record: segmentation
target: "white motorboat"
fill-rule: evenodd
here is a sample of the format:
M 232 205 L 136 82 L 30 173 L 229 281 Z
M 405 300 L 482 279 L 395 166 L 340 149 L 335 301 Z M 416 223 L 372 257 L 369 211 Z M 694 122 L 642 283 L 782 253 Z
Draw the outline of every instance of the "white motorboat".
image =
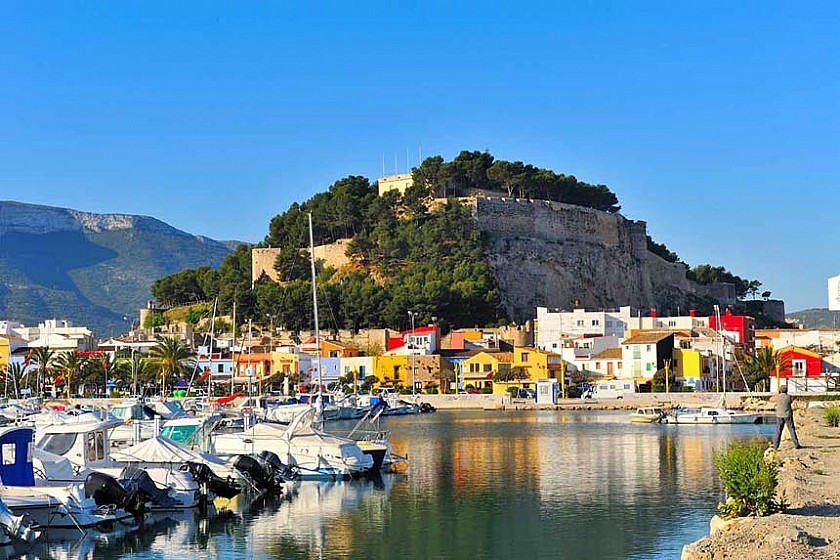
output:
M 754 424 L 762 422 L 762 415 L 758 413 L 753 413 L 740 411 L 727 408 L 724 393 L 721 397 L 717 405 L 713 407 L 702 407 L 698 409 L 675 409 L 669 416 L 668 421 L 679 424 Z
M 308 406 L 299 412 L 288 427 L 268 422 L 259 423 L 243 431 L 230 433 L 215 433 L 211 435 L 214 452 L 220 455 L 253 454 L 265 450 L 270 451 L 278 456 L 284 463 L 299 468 L 302 478 L 348 478 L 360 476 L 371 470 L 373 466 L 373 459 L 362 451 L 356 441 L 317 430 L 311 425 L 317 412 L 315 408 Z
M 43 528 L 71 529 L 95 526 L 106 529 L 119 522 L 133 525 L 135 516 L 141 509 L 141 503 L 126 504 L 126 492 L 110 494 L 111 487 L 104 492 L 98 492 L 91 483 L 58 483 L 44 486 L 36 485 L 32 453 L 33 432 L 31 427 L 13 426 L 0 429 L 0 497 L 13 514 L 27 517 Z M 112 497 L 118 498 L 113 501 L 108 500 Z
M 118 446 L 136 444 L 151 438 L 157 435 L 162 424 L 166 421 L 184 415 L 184 411 L 176 401 L 146 400 L 138 398 L 125 400 L 121 403 L 111 407 L 110 414 L 123 422 L 111 429 L 109 436 L 112 444 Z
M 39 439 L 33 454 L 39 487 L 57 483 L 75 483 L 84 481 L 91 472 L 101 472 L 120 479 L 126 467 L 137 466 L 136 462 L 118 460 L 112 454 L 109 441 L 109 434 L 115 426 L 123 423 L 119 420 L 111 419 L 102 421 L 86 422 L 74 422 L 46 427 L 39 432 Z M 169 499 L 154 502 L 151 509 L 182 509 L 200 506 L 202 495 L 200 485 L 191 473 L 181 469 L 181 464 L 163 466 L 157 465 L 143 465 L 144 469 L 155 485 L 165 490 Z
M 697 409 L 677 409 L 670 414 L 667 421 L 678 424 L 753 424 L 760 423 L 762 418 L 761 414 L 744 412 L 725 408 L 713 407 L 705 407 Z
M 630 414 L 630 421 L 633 423 L 659 423 L 667 421 L 667 416 L 661 407 L 639 407 Z

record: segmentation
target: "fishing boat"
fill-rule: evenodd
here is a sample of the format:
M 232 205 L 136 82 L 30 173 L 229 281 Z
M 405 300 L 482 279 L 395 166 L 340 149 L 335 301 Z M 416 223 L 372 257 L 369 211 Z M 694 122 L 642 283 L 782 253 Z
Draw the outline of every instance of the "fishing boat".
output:
M 667 422 L 667 416 L 661 407 L 639 407 L 630 414 L 630 421 L 634 423 L 660 423 L 664 421 Z

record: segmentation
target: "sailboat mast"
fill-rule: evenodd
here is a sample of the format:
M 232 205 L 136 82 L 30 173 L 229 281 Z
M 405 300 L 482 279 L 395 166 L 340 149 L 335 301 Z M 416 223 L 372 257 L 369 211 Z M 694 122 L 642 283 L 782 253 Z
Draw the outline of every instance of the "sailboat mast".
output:
M 324 408 L 322 390 L 321 344 L 320 337 L 318 312 L 317 289 L 314 249 L 314 241 L 312 221 L 312 213 L 308 212 L 308 218 L 310 245 L 310 259 L 313 295 L 313 305 L 315 329 L 316 352 L 317 358 L 318 382 L 318 396 L 319 410 L 322 417 Z
M 208 351 L 210 375 L 208 375 L 207 384 L 208 382 L 208 398 L 213 395 L 212 386 L 213 362 L 213 350 L 214 334 L 216 313 L 217 311 L 218 297 L 214 301 L 213 313 L 211 320 L 210 330 L 209 345 Z

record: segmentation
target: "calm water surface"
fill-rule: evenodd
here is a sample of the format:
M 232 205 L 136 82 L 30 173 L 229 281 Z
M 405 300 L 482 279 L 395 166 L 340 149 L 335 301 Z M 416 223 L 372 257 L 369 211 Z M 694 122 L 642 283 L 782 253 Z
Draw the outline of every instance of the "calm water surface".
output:
M 232 504 L 233 513 L 210 521 L 195 520 L 191 515 L 159 518 L 125 534 L 93 535 L 70 542 L 42 542 L 26 553 L 27 558 L 115 558 L 144 560 L 162 558 L 429 558 L 451 559 L 492 558 L 646 559 L 678 559 L 682 545 L 703 536 L 722 492 L 710 464 L 712 453 L 734 438 L 769 437 L 769 426 L 689 426 L 629 424 L 627 412 L 474 412 L 449 412 L 385 419 L 395 447 L 410 454 L 409 468 L 402 474 L 384 476 L 381 480 L 340 483 L 302 483 L 290 499 L 248 504 L 242 501 Z

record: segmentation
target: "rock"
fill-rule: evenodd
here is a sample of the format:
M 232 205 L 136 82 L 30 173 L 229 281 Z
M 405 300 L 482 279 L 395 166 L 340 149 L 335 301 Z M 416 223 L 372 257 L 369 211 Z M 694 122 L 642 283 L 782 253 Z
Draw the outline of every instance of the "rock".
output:
M 713 535 L 721 531 L 728 531 L 741 524 L 748 521 L 753 518 L 738 517 L 729 519 L 726 519 L 718 515 L 716 515 L 711 518 L 710 525 L 710 534 Z
M 778 532 L 769 534 L 767 537 L 767 541 L 786 544 L 793 543 L 797 543 L 807 545 L 811 543 L 811 536 L 804 530 L 796 526 L 782 527 Z

